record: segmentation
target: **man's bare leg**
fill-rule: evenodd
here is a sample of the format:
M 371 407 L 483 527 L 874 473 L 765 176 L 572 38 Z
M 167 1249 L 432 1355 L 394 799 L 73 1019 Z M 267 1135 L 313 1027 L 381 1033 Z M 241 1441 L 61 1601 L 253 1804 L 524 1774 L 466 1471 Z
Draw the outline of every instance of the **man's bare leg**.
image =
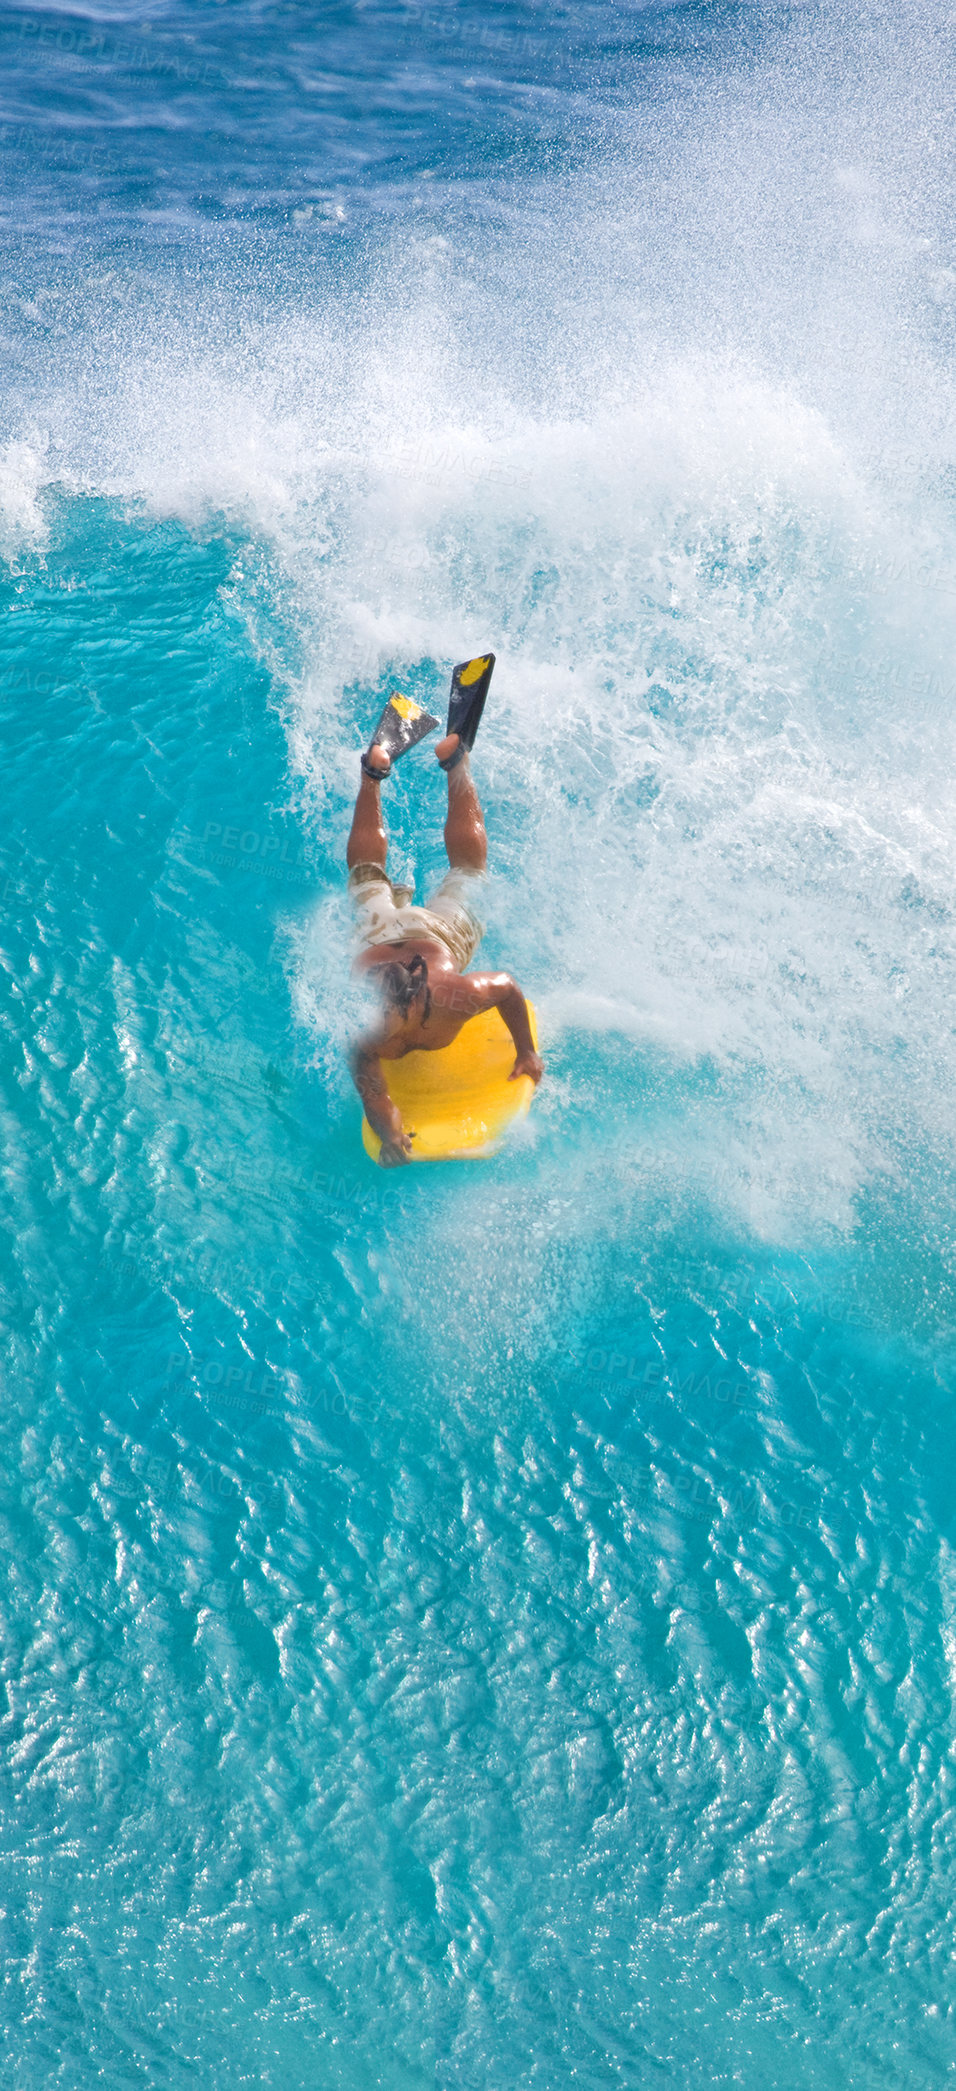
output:
M 470 771 L 468 752 L 447 774 L 448 790 L 448 812 L 444 830 L 445 845 L 451 867 L 477 872 L 485 871 L 487 854 L 487 839 L 482 810 Z M 447 760 L 458 744 L 458 736 L 453 734 L 438 742 L 435 752 L 438 761 Z
M 374 864 L 385 870 L 388 844 L 381 810 L 380 783 L 362 772 L 347 848 L 347 865 L 350 870 L 359 864 Z M 378 745 L 369 750 L 369 759 L 386 774 L 390 769 L 390 760 L 385 750 Z

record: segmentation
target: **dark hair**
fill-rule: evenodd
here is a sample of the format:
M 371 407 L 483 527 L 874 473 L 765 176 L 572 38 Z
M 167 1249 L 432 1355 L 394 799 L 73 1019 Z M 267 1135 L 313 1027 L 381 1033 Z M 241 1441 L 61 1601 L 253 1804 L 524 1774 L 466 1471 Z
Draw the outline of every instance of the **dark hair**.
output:
M 424 991 L 424 1004 L 423 1023 L 429 1019 L 431 998 L 426 961 L 417 953 L 407 964 L 399 961 L 384 962 L 368 969 L 381 990 L 386 1007 L 397 1010 L 403 1019 L 407 1018 L 412 1002 Z

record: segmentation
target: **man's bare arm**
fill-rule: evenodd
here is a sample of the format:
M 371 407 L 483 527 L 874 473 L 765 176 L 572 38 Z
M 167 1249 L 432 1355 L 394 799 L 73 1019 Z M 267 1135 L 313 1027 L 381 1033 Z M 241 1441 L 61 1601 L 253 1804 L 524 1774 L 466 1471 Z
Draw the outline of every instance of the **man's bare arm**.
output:
M 516 1050 L 516 1059 L 509 1078 L 513 1080 L 527 1074 L 536 1085 L 541 1080 L 544 1070 L 543 1063 L 534 1046 L 527 1001 L 517 984 L 508 976 L 503 976 L 504 984 L 496 1005 L 512 1036 Z
M 386 1167 L 410 1158 L 412 1142 L 404 1132 L 400 1112 L 390 1097 L 383 1077 L 379 1050 L 373 1040 L 358 1043 L 352 1050 L 350 1062 L 353 1079 L 363 1102 L 368 1122 L 383 1143 L 381 1160 Z
M 535 1050 L 526 999 L 510 975 L 502 973 L 491 975 L 468 975 L 455 979 L 439 991 L 438 997 L 444 1005 L 461 1012 L 466 1018 L 490 1008 L 498 1008 L 515 1044 L 516 1058 L 510 1080 L 527 1073 L 537 1085 L 543 1074 L 543 1063 Z

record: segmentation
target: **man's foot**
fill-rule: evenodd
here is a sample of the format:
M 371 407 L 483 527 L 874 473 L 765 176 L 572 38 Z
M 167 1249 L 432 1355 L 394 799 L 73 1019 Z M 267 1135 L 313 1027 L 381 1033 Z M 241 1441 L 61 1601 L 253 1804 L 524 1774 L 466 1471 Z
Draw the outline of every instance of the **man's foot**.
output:
M 362 755 L 361 764 L 363 772 L 375 781 L 382 781 L 390 775 L 391 761 L 386 749 L 381 744 L 374 744 Z
M 460 736 L 456 733 L 451 733 L 443 738 L 436 746 L 435 754 L 441 768 L 447 771 L 455 767 L 467 754 L 467 750 L 460 746 Z

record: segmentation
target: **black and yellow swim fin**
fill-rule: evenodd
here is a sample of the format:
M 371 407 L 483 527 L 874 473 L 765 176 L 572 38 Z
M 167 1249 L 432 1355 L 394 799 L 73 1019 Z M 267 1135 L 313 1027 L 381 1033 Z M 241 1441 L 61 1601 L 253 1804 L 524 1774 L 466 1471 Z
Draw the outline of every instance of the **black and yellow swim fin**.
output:
M 435 729 L 441 723 L 422 706 L 398 692 L 392 692 L 370 741 L 369 748 L 379 746 L 385 749 L 392 765 L 406 752 Z M 370 764 L 368 750 L 361 756 L 361 765 L 365 774 L 379 782 L 388 773 Z
M 482 714 L 495 662 L 493 653 L 457 665 L 453 670 L 446 733 L 459 735 L 459 746 L 451 757 L 439 765 L 446 771 L 453 769 L 473 746 Z

